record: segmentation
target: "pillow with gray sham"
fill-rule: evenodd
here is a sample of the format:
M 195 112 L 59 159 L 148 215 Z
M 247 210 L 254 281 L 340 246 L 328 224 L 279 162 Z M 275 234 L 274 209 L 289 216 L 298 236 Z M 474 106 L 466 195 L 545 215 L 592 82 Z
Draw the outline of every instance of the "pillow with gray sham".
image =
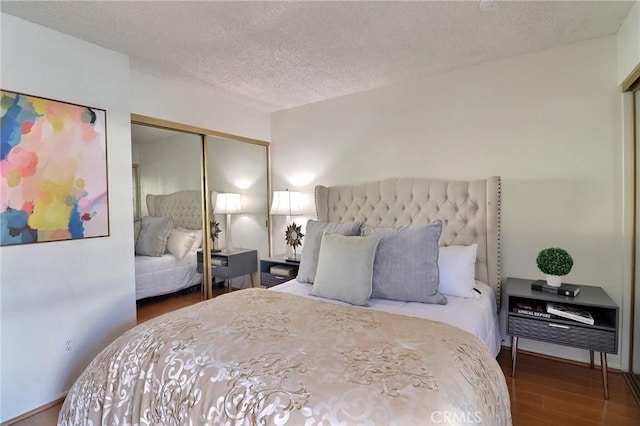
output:
M 373 290 L 372 297 L 394 300 L 435 304 L 447 304 L 447 298 L 438 292 L 439 279 L 438 258 L 439 251 L 438 242 L 442 229 L 442 222 L 438 220 L 427 225 L 417 226 L 408 226 L 395 228 L 364 225 L 362 232 L 363 236 L 378 235 L 380 239 L 374 263 L 373 276 Z
M 359 236 L 362 222 L 335 223 L 327 222 L 321 222 L 313 220 L 308 220 L 306 227 L 305 240 L 303 246 L 302 256 L 297 277 L 298 282 L 314 283 L 317 268 L 322 236 L 325 232 L 329 234 L 335 234 L 347 236 Z

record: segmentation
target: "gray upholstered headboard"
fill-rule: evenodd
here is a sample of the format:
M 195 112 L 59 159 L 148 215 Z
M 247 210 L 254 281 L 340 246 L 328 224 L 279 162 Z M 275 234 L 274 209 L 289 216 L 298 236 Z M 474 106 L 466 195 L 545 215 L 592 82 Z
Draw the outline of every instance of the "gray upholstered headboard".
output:
M 202 229 L 202 196 L 200 191 L 194 190 L 184 190 L 169 194 L 159 195 L 151 194 L 147 194 L 146 200 L 149 216 L 171 216 L 173 219 L 173 227 L 181 227 L 189 229 Z M 212 203 L 215 203 L 216 197 L 216 192 L 212 192 Z
M 319 221 L 341 222 L 360 221 L 370 225 L 391 226 L 402 226 L 426 224 L 439 219 L 443 221 L 443 231 L 439 242 L 440 246 L 478 244 L 476 264 L 476 279 L 490 285 L 495 291 L 499 310 L 500 304 L 500 212 L 501 184 L 500 177 L 495 176 L 484 180 L 464 181 L 449 181 L 418 178 L 406 178 L 392 179 L 350 186 L 315 187 L 315 197 L 317 216 Z

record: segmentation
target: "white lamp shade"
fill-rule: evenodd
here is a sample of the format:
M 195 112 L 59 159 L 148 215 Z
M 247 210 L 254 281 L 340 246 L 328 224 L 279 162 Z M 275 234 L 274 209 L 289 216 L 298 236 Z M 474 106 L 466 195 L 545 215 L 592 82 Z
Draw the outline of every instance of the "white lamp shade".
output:
M 230 214 L 239 213 L 241 210 L 241 205 L 240 194 L 236 193 L 218 193 L 216 199 L 216 203 L 214 211 L 215 214 Z
M 285 215 L 289 216 L 296 215 L 302 215 L 303 213 L 301 205 L 301 193 L 296 191 L 274 191 L 270 215 Z

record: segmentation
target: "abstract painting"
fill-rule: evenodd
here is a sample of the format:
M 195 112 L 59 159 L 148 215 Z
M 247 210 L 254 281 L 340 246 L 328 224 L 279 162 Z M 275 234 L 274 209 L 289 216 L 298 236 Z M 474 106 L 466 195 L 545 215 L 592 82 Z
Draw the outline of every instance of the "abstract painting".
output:
M 0 177 L 0 246 L 100 237 L 109 235 L 106 134 L 106 110 L 52 100 L 0 89 L 1 102 Z

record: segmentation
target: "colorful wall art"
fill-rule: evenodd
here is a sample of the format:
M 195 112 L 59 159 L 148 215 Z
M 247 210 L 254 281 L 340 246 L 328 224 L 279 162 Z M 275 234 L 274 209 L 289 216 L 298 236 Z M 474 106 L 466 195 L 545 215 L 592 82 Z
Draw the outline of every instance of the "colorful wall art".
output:
M 109 235 L 106 141 L 106 111 L 90 107 L 61 102 L 8 91 L 0 90 L 1 104 L 0 173 L 0 246 L 45 242 L 105 236 Z

